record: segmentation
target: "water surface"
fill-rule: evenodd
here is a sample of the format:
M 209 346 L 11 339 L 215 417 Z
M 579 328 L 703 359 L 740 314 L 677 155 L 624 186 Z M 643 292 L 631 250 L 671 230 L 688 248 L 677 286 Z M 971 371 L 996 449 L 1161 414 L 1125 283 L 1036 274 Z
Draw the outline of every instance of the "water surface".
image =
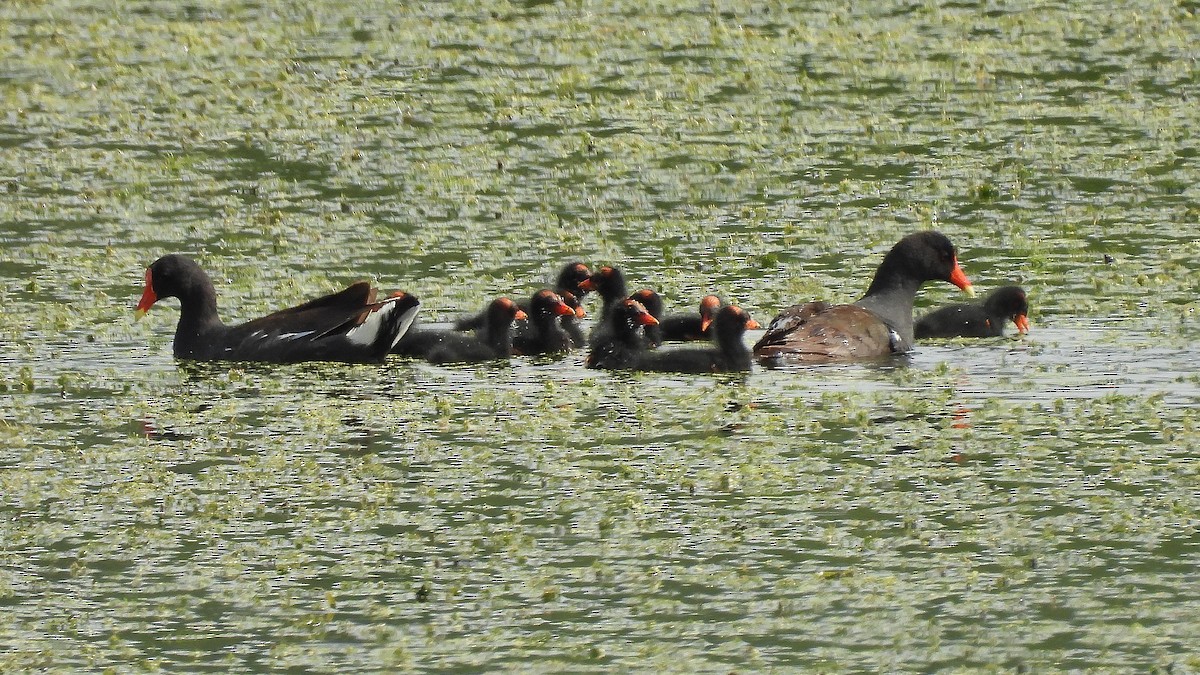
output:
M 0 427 L 0 670 L 405 670 L 675 671 L 1200 670 L 1197 467 L 1200 245 L 1194 16 L 1185 3 L 984 6 L 958 2 L 702 6 L 632 3 L 226 3 L 220 6 L 57 0 L 0 7 Z M 714 376 L 600 374 L 582 368 L 583 354 L 452 369 L 394 359 L 383 367 L 186 365 L 172 360 L 173 300 L 132 323 L 144 267 L 167 251 L 195 255 L 216 280 L 226 321 L 245 320 L 364 278 L 420 295 L 430 322 L 476 311 L 494 294 L 529 295 L 569 259 L 624 267 L 633 284 L 659 287 L 677 312 L 715 290 L 764 321 L 794 301 L 856 299 L 885 250 L 905 233 L 932 227 L 948 233 L 980 291 L 1017 282 L 1031 294 L 1033 332 L 1024 338 L 931 342 L 899 361 Z M 918 311 L 960 298 L 949 284 L 925 288 Z

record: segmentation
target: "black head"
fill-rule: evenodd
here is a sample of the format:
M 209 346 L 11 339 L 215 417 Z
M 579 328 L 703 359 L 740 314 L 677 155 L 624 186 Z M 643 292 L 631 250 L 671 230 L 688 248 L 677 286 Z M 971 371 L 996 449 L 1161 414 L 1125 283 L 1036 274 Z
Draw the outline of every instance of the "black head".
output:
M 588 267 L 581 262 L 572 262 L 564 266 L 561 271 L 556 282 L 556 290 L 560 291 L 568 291 L 577 297 L 581 298 L 585 295 L 587 291 L 581 288 L 581 284 L 592 276 L 592 273 Z
M 920 282 L 938 280 L 948 281 L 972 295 L 971 284 L 959 266 L 955 247 L 944 234 L 934 231 L 925 231 L 908 235 L 900 240 L 885 257 L 879 268 L 880 275 L 886 273 L 916 280 Z
M 515 320 L 525 320 L 527 317 L 526 313 L 513 301 L 506 297 L 500 297 L 492 301 L 489 305 L 487 311 L 488 322 L 493 326 L 498 327 L 502 326 L 507 327 Z
M 989 310 L 989 314 L 1011 318 L 1020 315 L 1028 314 L 1029 308 L 1026 294 L 1023 289 L 1017 286 L 1005 286 L 994 290 L 985 301 L 985 306 Z
M 553 291 L 548 289 L 542 289 L 534 294 L 529 304 L 530 312 L 535 319 L 552 319 L 556 317 L 575 314 L 575 309 L 567 305 L 561 297 Z
M 724 304 L 719 296 L 710 294 L 701 299 L 699 307 L 699 312 L 701 320 L 701 330 L 706 332 L 714 320 L 718 312 Z
M 631 295 L 630 299 L 634 300 L 642 304 L 642 305 L 648 313 L 657 319 L 661 319 L 664 309 L 664 304 L 660 295 L 652 289 L 641 289 Z
M 154 290 L 159 298 L 177 297 L 187 294 L 190 289 L 197 285 L 212 284 L 208 276 L 195 261 L 188 257 L 177 254 L 170 254 L 160 258 L 150 266 L 149 271 Z
M 747 330 L 760 328 L 759 324 L 743 309 L 733 304 L 722 308 L 717 312 L 714 320 L 716 332 L 721 335 L 741 335 Z
M 1005 286 L 997 289 L 990 294 L 984 303 L 985 310 L 990 317 L 1002 318 L 1010 320 L 1014 323 L 1020 333 L 1028 333 L 1030 324 L 1028 317 L 1029 309 L 1027 296 L 1024 290 L 1017 286 Z
M 615 305 L 611 318 L 614 329 L 620 334 L 627 334 L 636 332 L 639 327 L 658 325 L 657 319 L 651 315 L 641 303 L 631 299 L 627 299 Z
M 627 286 L 622 272 L 617 267 L 603 266 L 593 273 L 590 278 L 580 283 L 580 288 L 586 291 L 595 291 L 603 298 L 610 301 L 625 297 L 627 293 Z
M 177 297 L 185 304 L 191 304 L 200 300 L 213 301 L 214 290 L 210 279 L 194 260 L 180 254 L 170 254 L 157 259 L 145 272 L 145 285 L 142 297 L 137 307 L 137 311 L 144 314 L 157 301 L 166 298 Z

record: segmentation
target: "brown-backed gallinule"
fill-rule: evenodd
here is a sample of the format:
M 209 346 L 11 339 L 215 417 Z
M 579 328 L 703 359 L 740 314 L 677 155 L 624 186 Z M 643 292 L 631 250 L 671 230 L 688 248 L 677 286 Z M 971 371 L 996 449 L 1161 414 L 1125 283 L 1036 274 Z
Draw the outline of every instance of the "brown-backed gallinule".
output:
M 973 296 L 971 284 L 958 264 L 955 248 L 948 238 L 939 232 L 927 231 L 908 235 L 895 244 L 881 262 L 865 295 L 853 304 L 832 305 L 825 302 L 812 302 L 786 308 L 771 322 L 762 338 L 754 345 L 753 354 L 767 365 L 783 362 L 825 362 L 835 360 L 869 359 L 911 351 L 913 339 L 913 301 L 923 282 L 944 279 Z

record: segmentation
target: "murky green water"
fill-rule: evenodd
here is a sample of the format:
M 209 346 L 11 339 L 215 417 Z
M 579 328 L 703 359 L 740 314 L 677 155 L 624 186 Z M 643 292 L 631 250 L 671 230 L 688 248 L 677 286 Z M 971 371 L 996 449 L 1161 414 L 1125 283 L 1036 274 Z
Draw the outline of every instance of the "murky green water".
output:
M 41 1 L 0 6 L 0 670 L 392 671 L 402 669 L 597 671 L 1200 670 L 1199 381 L 1200 207 L 1195 3 L 872 3 L 853 10 L 834 4 L 224 2 L 220 3 Z M 584 370 L 582 356 L 450 369 L 397 360 L 384 367 L 194 367 L 172 361 L 173 302 L 132 323 L 144 266 L 166 251 L 195 254 L 217 279 L 225 319 L 243 320 L 365 277 L 418 294 L 435 322 L 480 308 L 490 294 L 528 295 L 568 259 L 623 265 L 634 283 L 658 286 L 678 310 L 717 290 L 764 320 L 795 300 L 856 298 L 883 251 L 904 233 L 930 226 L 947 232 L 979 289 L 1018 282 L 1031 293 L 1033 332 L 1024 339 L 931 343 L 897 364 L 755 371 L 746 377 L 615 375 Z M 958 299 L 949 285 L 926 288 L 922 307 Z

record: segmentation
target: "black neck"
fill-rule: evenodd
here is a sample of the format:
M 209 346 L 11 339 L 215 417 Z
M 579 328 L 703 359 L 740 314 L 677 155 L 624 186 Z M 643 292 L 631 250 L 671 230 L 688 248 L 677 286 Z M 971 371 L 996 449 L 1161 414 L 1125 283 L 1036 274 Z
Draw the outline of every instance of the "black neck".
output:
M 180 302 L 180 316 L 175 335 L 175 348 L 177 352 L 181 350 L 188 351 L 202 348 L 206 342 L 205 336 L 209 334 L 215 329 L 220 329 L 224 327 L 218 315 L 215 290 L 206 277 L 195 281 L 179 291 L 178 295 Z
M 912 313 L 914 300 L 924 281 L 903 272 L 897 260 L 889 255 L 879 267 L 871 284 L 864 296 L 854 304 L 875 313 L 899 333 L 902 339 L 908 342 L 912 341 L 913 324 Z
M 486 332 L 485 341 L 488 346 L 498 355 L 507 355 L 512 353 L 512 346 L 511 318 L 506 320 L 490 324 Z

